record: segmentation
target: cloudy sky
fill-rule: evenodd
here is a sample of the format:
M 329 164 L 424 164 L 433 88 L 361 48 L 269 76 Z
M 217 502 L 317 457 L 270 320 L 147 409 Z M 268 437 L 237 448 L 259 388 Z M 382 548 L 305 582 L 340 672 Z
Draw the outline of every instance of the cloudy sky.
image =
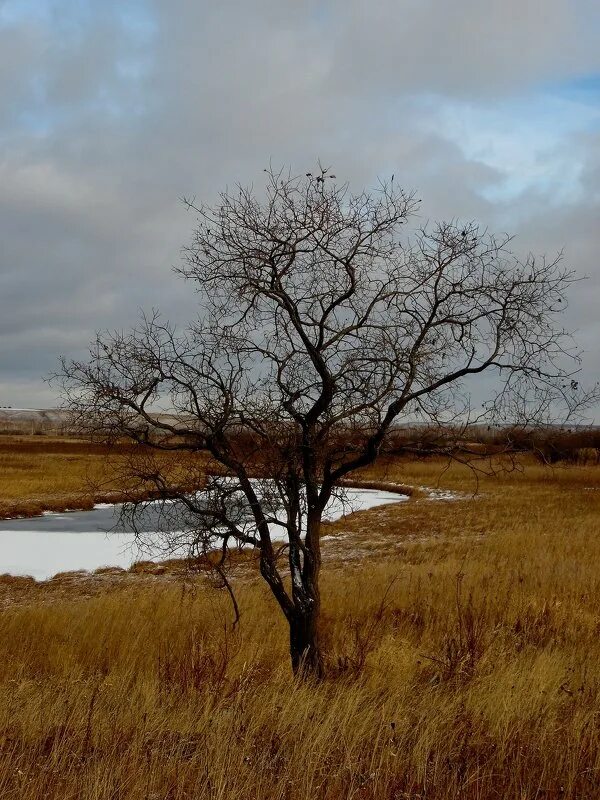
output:
M 600 5 L 597 0 L 345 0 L 325 2 L 214 0 L 0 0 L 0 405 L 27 406 L 54 405 L 54 392 L 42 382 L 60 354 L 80 356 L 96 328 L 129 327 L 141 308 L 158 306 L 176 322 L 194 314 L 192 289 L 170 273 L 195 223 L 178 198 L 193 195 L 206 202 L 233 181 L 259 184 L 268 161 L 305 172 L 319 158 L 359 190 L 385 174 L 420 194 L 424 217 L 476 219 L 493 229 L 517 234 L 516 251 L 552 254 L 564 248 L 565 263 L 590 278 L 573 288 L 566 321 L 586 353 L 584 375 L 592 383 L 600 378 Z

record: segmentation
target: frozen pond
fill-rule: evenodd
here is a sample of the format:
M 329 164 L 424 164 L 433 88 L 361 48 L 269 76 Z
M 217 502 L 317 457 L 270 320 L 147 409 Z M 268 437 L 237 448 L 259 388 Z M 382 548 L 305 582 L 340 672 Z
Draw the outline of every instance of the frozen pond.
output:
M 103 566 L 118 566 L 127 568 L 138 558 L 164 558 L 165 554 L 158 550 L 154 553 L 145 549 L 141 554 L 130 530 L 114 528 L 117 520 L 115 507 L 108 505 L 100 505 L 90 511 L 78 511 L 62 513 L 49 513 L 39 517 L 24 519 L 0 520 L 0 574 L 30 575 L 39 580 L 44 580 L 62 571 L 85 569 L 91 571 Z M 345 504 L 333 498 L 325 512 L 325 518 L 332 521 L 348 513 L 385 504 L 401 502 L 409 498 L 400 494 L 370 489 L 347 489 Z M 152 514 L 146 514 L 144 529 L 152 533 Z M 182 549 L 179 556 L 187 555 Z

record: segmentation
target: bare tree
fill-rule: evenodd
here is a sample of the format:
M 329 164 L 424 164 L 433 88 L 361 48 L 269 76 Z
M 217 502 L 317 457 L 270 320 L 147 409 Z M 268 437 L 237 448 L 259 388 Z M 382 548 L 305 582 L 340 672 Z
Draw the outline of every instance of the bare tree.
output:
M 574 279 L 556 260 L 518 259 L 510 250 L 510 237 L 490 235 L 474 224 L 445 223 L 422 227 L 411 235 L 402 236 L 405 223 L 416 214 L 417 200 L 390 182 L 382 183 L 376 192 L 354 194 L 322 168 L 301 177 L 268 170 L 264 195 L 241 187 L 222 194 L 215 208 L 186 203 L 199 215 L 195 234 L 178 271 L 198 292 L 199 318 L 181 333 L 153 312 L 131 332 L 98 335 L 87 362 L 62 362 L 65 399 L 81 424 L 107 438 L 127 438 L 153 449 L 207 455 L 214 467 L 203 492 L 195 494 L 148 457 L 137 475 L 172 505 L 162 532 L 167 552 L 183 546 L 193 554 L 222 553 L 221 570 L 232 547 L 255 547 L 263 576 L 289 624 L 293 671 L 321 675 L 323 665 L 319 634 L 322 517 L 329 501 L 350 473 L 373 462 L 398 420 L 464 421 L 473 417 L 468 391 L 470 378 L 493 371 L 495 391 L 475 416 L 487 419 L 545 419 L 563 403 L 569 413 L 584 399 L 572 376 L 578 368 L 578 356 L 556 319 L 565 306 L 565 291 Z M 144 503 L 130 504 L 132 519 L 143 512 Z M 185 516 L 185 525 L 172 523 L 176 508 Z

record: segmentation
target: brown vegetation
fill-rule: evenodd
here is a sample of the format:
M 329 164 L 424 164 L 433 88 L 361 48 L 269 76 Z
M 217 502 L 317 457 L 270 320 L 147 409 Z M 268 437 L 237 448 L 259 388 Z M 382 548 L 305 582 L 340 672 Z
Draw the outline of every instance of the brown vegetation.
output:
M 390 480 L 454 491 L 460 499 L 433 501 L 423 489 L 407 502 L 355 514 L 328 527 L 324 534 L 324 637 L 329 677 L 317 684 L 293 682 L 289 669 L 287 630 L 266 590 L 244 572 L 235 581 L 242 617 L 234 631 L 229 597 L 196 578 L 178 582 L 167 574 L 61 578 L 42 585 L 16 581 L 19 602 L 0 613 L 0 797 L 9 799 L 204 798 L 275 800 L 344 799 L 463 800 L 596 799 L 600 768 L 600 643 L 600 541 L 597 534 L 600 511 L 600 470 L 580 466 L 551 468 L 530 462 L 524 470 L 481 481 L 477 497 L 469 471 L 457 464 L 443 474 L 440 461 L 390 461 L 364 475 L 365 480 Z M 335 546 L 342 536 L 352 538 L 342 551 Z
M 62 437 L 0 436 L 0 518 L 36 516 L 44 511 L 58 511 L 92 508 L 95 503 L 124 501 L 134 496 L 139 498 L 149 496 L 155 491 L 155 487 L 132 482 L 127 465 L 134 459 L 146 458 L 142 448 L 127 443 L 117 443 L 110 446 L 81 439 Z M 190 489 L 202 486 L 205 459 L 166 453 L 151 456 L 154 460 L 159 459 L 162 467 L 168 474 L 183 475 L 191 482 Z
M 139 461 L 141 448 L 127 443 L 119 443 L 109 446 L 74 437 L 47 435 L 42 437 L 23 435 L 0 435 L 0 473 L 1 479 L 0 518 L 35 516 L 45 511 L 63 511 L 69 509 L 88 509 L 98 502 L 118 502 L 130 497 L 135 488 L 127 485 L 125 465 L 134 457 Z M 406 428 L 394 432 L 386 446 L 387 461 L 357 478 L 365 485 L 365 476 L 374 475 L 375 485 L 379 486 L 386 470 L 385 463 L 397 465 L 422 454 L 421 464 L 426 464 L 428 448 L 440 450 L 446 443 L 448 451 L 460 456 L 525 453 L 530 453 L 541 463 L 573 463 L 581 465 L 595 465 L 600 463 L 600 431 L 593 429 L 573 430 L 521 431 L 477 429 L 469 433 L 468 440 L 448 434 L 445 440 L 439 430 L 414 429 Z M 206 461 L 204 457 L 196 456 L 193 484 L 200 485 Z M 190 462 L 181 453 L 173 454 L 165 453 L 158 456 L 164 462 Z M 404 471 L 396 469 L 388 481 L 394 483 L 404 481 Z M 265 467 L 257 461 L 257 472 L 262 475 Z M 434 460 L 433 474 L 437 474 L 439 461 Z M 150 494 L 150 488 L 146 487 L 137 494 Z M 210 471 L 219 472 L 218 465 L 213 464 Z M 403 487 L 403 491 L 411 492 L 411 487 Z
M 96 499 L 92 492 L 86 490 L 86 486 L 93 480 L 97 483 L 103 481 L 104 465 L 108 455 L 106 447 L 72 439 L 21 436 L 15 437 L 2 436 L 0 440 L 0 474 L 2 478 L 2 490 L 0 498 L 0 517 L 21 516 L 32 516 L 46 510 L 60 511 L 69 508 L 91 508 Z M 108 484 L 105 491 L 117 488 Z

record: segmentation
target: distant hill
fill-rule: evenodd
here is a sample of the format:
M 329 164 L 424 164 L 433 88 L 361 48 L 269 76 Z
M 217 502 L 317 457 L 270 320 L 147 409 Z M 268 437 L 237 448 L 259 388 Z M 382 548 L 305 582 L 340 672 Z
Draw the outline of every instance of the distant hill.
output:
M 36 434 L 55 432 L 61 432 L 68 425 L 68 415 L 66 411 L 55 409 L 27 408 L 0 408 L 0 434 Z

